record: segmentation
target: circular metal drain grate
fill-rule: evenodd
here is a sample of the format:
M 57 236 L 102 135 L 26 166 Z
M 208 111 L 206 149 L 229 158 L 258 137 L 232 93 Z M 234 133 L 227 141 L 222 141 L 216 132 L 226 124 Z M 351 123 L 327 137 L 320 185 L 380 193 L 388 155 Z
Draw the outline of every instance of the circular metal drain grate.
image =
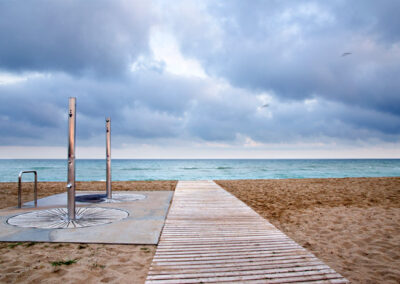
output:
M 94 194 L 80 195 L 75 197 L 76 202 L 95 203 L 114 203 L 129 202 L 138 200 L 142 200 L 146 198 L 146 196 L 141 194 L 121 193 L 113 193 L 112 195 L 112 199 L 107 199 L 106 195 L 104 194 Z
M 92 207 L 80 207 L 76 209 L 76 220 L 70 221 L 68 218 L 67 208 L 59 208 L 29 212 L 11 217 L 7 220 L 8 224 L 20 227 L 40 228 L 45 229 L 77 228 L 88 227 L 110 223 L 124 219 L 129 216 L 129 213 L 120 209 Z
M 93 203 L 97 203 L 104 202 L 104 201 L 106 198 L 106 194 L 87 194 L 85 195 L 81 195 L 75 196 L 75 200 L 76 202 Z

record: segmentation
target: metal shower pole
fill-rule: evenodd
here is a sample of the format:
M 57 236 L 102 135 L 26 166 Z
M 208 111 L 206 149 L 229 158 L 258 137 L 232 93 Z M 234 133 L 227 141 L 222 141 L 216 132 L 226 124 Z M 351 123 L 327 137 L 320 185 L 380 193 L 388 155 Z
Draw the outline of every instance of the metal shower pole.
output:
M 69 106 L 68 129 L 69 132 L 68 137 L 68 182 L 67 186 L 68 190 L 68 220 L 75 220 L 75 148 L 76 130 L 75 132 L 76 126 L 76 97 L 69 97 Z
M 111 199 L 112 197 L 111 175 L 111 118 L 109 117 L 107 118 L 106 119 L 106 194 L 108 199 Z

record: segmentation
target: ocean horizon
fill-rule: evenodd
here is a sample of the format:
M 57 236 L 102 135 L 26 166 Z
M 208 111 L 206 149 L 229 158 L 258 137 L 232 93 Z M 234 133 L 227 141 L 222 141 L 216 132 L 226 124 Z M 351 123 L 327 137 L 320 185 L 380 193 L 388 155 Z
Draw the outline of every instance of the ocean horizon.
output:
M 113 159 L 112 164 L 112 181 L 155 180 L 202 180 L 235 179 L 275 179 L 304 178 L 333 178 L 356 177 L 393 177 L 400 176 L 400 159 Z M 36 170 L 38 174 L 38 181 L 67 181 L 67 159 L 0 159 L 0 182 L 17 182 L 19 171 L 28 170 Z M 76 159 L 76 181 L 105 181 L 106 164 L 104 159 Z M 25 174 L 22 181 L 33 181 L 33 175 Z

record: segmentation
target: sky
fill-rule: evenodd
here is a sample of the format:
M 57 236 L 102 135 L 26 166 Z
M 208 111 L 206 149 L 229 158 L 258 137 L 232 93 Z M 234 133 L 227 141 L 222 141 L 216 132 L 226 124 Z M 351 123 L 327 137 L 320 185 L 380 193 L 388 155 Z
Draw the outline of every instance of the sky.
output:
M 0 2 L 0 158 L 66 158 L 68 97 L 77 97 L 77 158 L 105 158 L 105 117 L 111 116 L 112 132 L 112 156 L 116 158 L 400 158 L 400 16 L 400 0 L 277 1 L 202 0 L 160 1 L 91 0 L 87 1 L 16 0 Z

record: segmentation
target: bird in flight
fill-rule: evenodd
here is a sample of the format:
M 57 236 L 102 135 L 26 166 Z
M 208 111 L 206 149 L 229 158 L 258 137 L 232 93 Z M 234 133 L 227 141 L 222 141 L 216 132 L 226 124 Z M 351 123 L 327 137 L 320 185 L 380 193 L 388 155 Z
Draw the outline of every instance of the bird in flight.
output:
M 342 58 L 343 57 L 353 54 L 350 52 L 346 52 L 342 54 Z

